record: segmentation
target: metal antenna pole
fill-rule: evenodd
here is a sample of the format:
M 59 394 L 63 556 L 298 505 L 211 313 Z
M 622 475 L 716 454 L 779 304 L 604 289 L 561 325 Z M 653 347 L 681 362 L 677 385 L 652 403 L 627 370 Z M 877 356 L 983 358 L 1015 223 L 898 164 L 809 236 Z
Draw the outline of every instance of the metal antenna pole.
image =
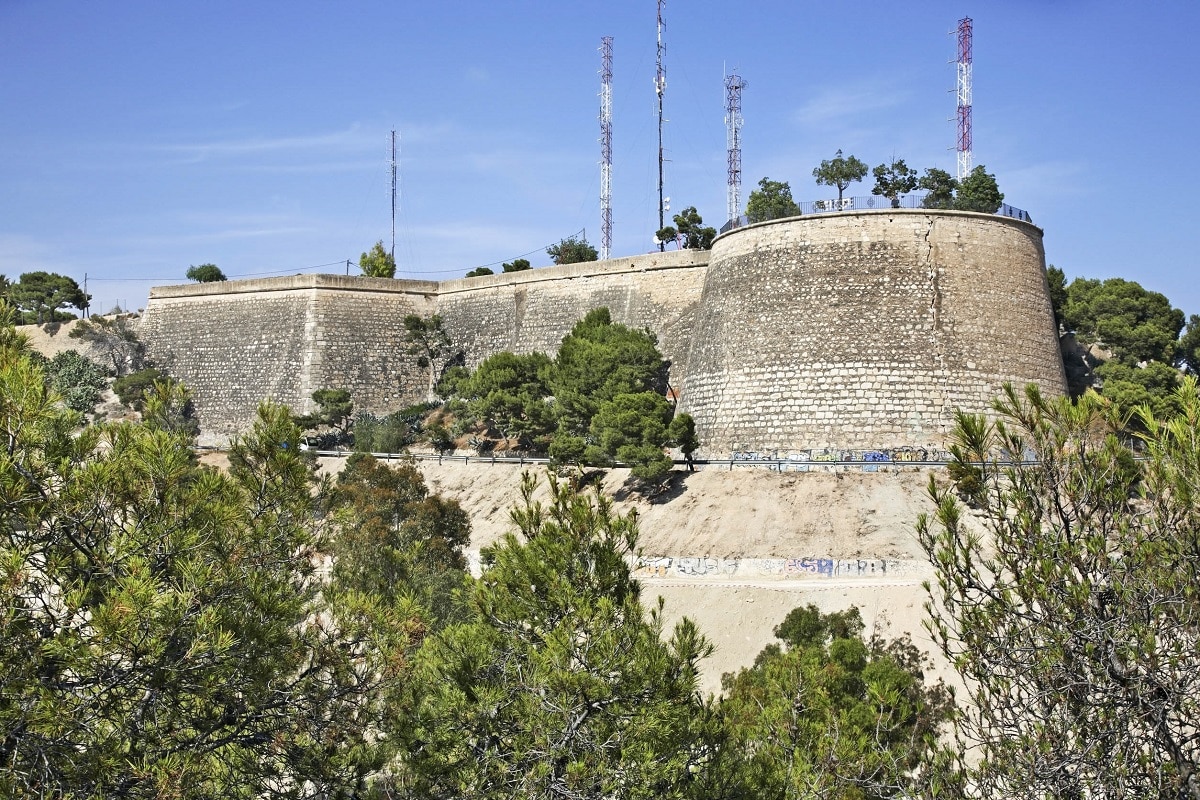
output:
M 741 167 L 741 147 L 740 132 L 743 122 L 741 111 L 741 91 L 749 85 L 735 72 L 725 77 L 727 142 L 727 221 L 735 225 L 740 215 Z
M 397 175 L 396 132 L 394 128 L 391 132 L 391 247 L 389 252 L 394 264 L 395 234 L 395 225 L 397 205 Z
M 657 66 L 655 86 L 658 102 L 658 196 L 659 202 L 658 225 L 659 230 L 665 227 L 664 168 L 663 145 L 663 121 L 664 95 L 666 82 L 663 64 L 663 56 L 664 48 L 662 39 L 663 21 L 663 8 L 666 0 L 658 0 L 657 7 Z M 659 241 L 659 251 L 665 251 L 665 242 Z
M 960 182 L 969 174 L 972 168 L 972 77 L 973 55 L 973 30 L 971 18 L 965 17 L 958 21 L 957 36 L 958 51 L 957 70 L 957 177 Z
M 601 176 L 600 197 L 602 236 L 600 258 L 604 260 L 610 259 L 612 235 L 611 181 L 612 161 L 612 48 L 613 36 L 604 36 L 601 41 L 601 76 L 602 80 L 600 120 L 601 141 Z

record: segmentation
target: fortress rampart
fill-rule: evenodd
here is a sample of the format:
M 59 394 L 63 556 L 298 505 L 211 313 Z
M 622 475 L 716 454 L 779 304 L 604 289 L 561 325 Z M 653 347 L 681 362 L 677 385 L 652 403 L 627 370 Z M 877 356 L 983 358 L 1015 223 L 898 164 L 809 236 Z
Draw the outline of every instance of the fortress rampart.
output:
M 555 353 L 563 336 L 592 308 L 608 306 L 615 321 L 656 332 L 665 356 L 674 363 L 670 380 L 677 386 L 682 379 L 693 316 L 700 297 L 709 254 L 698 250 L 672 252 L 440 282 L 308 274 L 268 279 L 154 287 L 140 328 L 152 358 L 193 389 L 204 443 L 219 445 L 251 425 L 258 405 L 264 398 L 284 403 L 301 413 L 313 410 L 311 394 L 321 388 L 349 389 L 357 409 L 384 415 L 425 399 L 427 371 L 417 367 L 404 339 L 404 316 L 440 314 L 455 346 L 462 348 L 469 367 L 498 351 Z
M 671 366 L 670 384 L 681 391 L 680 408 L 695 416 L 704 453 L 819 447 L 878 447 L 942 445 L 955 407 L 983 411 L 1004 381 L 1037 383 L 1050 394 L 1066 391 L 1045 281 L 1040 229 L 1003 217 L 962 212 L 890 210 L 823 214 L 747 226 L 719 236 L 711 252 L 680 251 L 441 282 L 316 275 L 154 288 L 141 325 L 152 356 L 193 389 L 205 443 L 220 444 L 249 425 L 259 402 L 269 398 L 307 412 L 318 388 L 348 388 L 358 409 L 387 414 L 423 398 L 427 377 L 407 352 L 402 321 L 405 314 L 438 315 L 471 367 L 497 351 L 553 353 L 575 322 L 594 307 L 607 306 L 616 321 L 654 331 Z
M 1037 383 L 1046 394 L 1065 392 L 1063 369 L 1046 286 L 1041 230 L 1028 223 L 1001 216 L 951 211 L 889 210 L 833 213 L 758 224 L 732 231 L 716 240 L 697 317 L 680 407 L 696 419 L 698 436 L 711 452 L 819 447 L 850 448 L 942 445 L 956 410 L 985 411 L 1004 383 Z

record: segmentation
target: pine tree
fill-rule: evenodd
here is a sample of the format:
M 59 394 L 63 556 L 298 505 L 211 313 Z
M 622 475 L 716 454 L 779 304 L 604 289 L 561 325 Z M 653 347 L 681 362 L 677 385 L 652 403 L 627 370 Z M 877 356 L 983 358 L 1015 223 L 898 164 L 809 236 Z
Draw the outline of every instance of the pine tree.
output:
M 534 478 L 525 475 L 522 506 L 511 513 L 522 538 L 512 533 L 483 552 L 484 571 L 472 599 L 479 621 L 451 627 L 426 642 L 419 655 L 419 682 L 424 691 L 417 705 L 404 777 L 420 796 L 435 798 L 496 798 L 541 797 L 601 798 L 682 797 L 694 788 L 711 753 L 711 718 L 697 692 L 697 664 L 712 648 L 688 620 L 681 621 L 665 643 L 658 608 L 647 617 L 625 556 L 636 547 L 637 527 L 632 516 L 616 516 L 608 499 L 582 497 L 552 480 L 550 506 L 533 502 Z
M 1195 732 L 1200 709 L 1200 451 L 1200 397 L 1191 378 L 1176 393 L 1180 413 L 1168 422 L 1157 420 L 1146 406 L 1139 409 L 1135 447 L 1122 415 L 1092 392 L 1072 401 L 1046 398 L 1030 386 L 1023 395 L 1010 387 L 997 404 L 994 424 L 976 415 L 960 415 L 952 451 L 958 463 L 956 490 L 969 496 L 976 509 L 969 518 L 949 487 L 930 486 L 938 512 L 920 523 L 920 540 L 937 571 L 930 590 L 934 637 L 964 678 L 971 699 L 958 722 L 964 738 L 977 744 L 978 759 L 968 782 L 977 797 L 1200 798 L 1200 743 Z
M 420 633 L 414 612 L 364 592 L 335 592 L 336 600 L 325 599 L 312 568 L 320 546 L 310 468 L 298 450 L 298 433 L 286 408 L 264 404 L 252 432 L 232 446 L 227 473 L 196 463 L 189 434 L 165 422 L 185 394 L 152 399 L 155 423 L 110 423 L 79 428 L 80 416 L 64 407 L 11 327 L 0 326 L 0 426 L 6 433 L 0 456 L 0 795 L 11 797 L 243 798 L 340 796 L 360 790 L 391 752 L 377 734 L 391 714 L 387 690 L 408 673 L 404 656 Z

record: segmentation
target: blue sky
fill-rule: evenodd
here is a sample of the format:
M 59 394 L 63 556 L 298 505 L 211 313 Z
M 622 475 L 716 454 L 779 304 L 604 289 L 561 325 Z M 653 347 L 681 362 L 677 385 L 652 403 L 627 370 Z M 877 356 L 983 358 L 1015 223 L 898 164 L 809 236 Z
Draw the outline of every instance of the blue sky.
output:
M 614 37 L 613 256 L 649 251 L 657 224 L 654 0 L 559 2 L 224 2 L 0 0 L 0 274 L 47 270 L 87 279 L 96 309 L 144 305 L 150 286 L 181 281 L 189 264 L 216 263 L 230 277 L 315 271 L 345 272 L 344 262 L 391 235 L 390 131 L 400 132 L 401 196 L 395 244 L 400 277 L 443 279 L 522 256 L 541 267 L 546 245 L 582 230 L 599 245 L 599 39 Z M 696 204 L 707 223 L 720 227 L 727 208 L 722 74 L 734 68 L 750 83 L 743 96 L 743 200 L 761 177 L 788 181 L 798 201 L 831 196 L 811 179 L 812 168 L 840 148 L 873 166 L 897 155 L 914 167 L 954 170 L 954 26 L 962 15 L 974 18 L 974 150 L 1012 204 L 1028 211 L 1045 232 L 1047 259 L 1073 277 L 1126 277 L 1165 294 L 1188 314 L 1200 313 L 1197 224 L 1187 191 L 1198 129 L 1200 4 L 1015 0 L 1000 2 L 722 2 L 670 0 L 665 7 L 667 192 L 674 212 Z M 849 192 L 868 195 L 869 180 Z

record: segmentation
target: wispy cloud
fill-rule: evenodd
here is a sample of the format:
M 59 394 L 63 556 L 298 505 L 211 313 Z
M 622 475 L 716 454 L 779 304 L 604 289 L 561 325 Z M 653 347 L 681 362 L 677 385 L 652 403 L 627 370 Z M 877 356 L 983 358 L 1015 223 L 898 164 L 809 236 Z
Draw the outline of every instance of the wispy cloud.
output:
M 793 118 L 799 125 L 806 126 L 828 125 L 845 122 L 871 113 L 901 105 L 911 94 L 892 81 L 872 81 L 830 86 L 819 89 L 816 95 L 794 113 Z
M 41 270 L 50 271 L 61 271 L 60 259 L 54 248 L 47 243 L 26 235 L 0 233 L 0 273 L 14 281 L 21 273 Z
M 1015 169 L 1005 169 L 999 179 L 1007 200 L 1020 205 L 1023 198 L 1046 197 L 1073 197 L 1088 194 L 1096 190 L 1094 175 L 1083 162 L 1063 160 L 1053 160 L 1021 166 Z
M 212 214 L 200 212 L 174 215 L 174 220 L 165 220 L 155 227 L 162 233 L 144 234 L 122 237 L 112 242 L 131 251 L 159 248 L 177 248 L 194 244 L 209 244 L 228 241 L 240 241 L 282 236 L 295 236 L 309 232 L 313 227 L 304 221 L 288 215 L 258 214 Z
M 259 137 L 244 137 L 182 143 L 156 146 L 155 150 L 178 157 L 186 162 L 198 162 L 216 158 L 235 158 L 249 155 L 258 156 L 280 153 L 343 152 L 358 152 L 372 146 L 378 146 L 378 136 L 364 132 L 357 124 L 344 130 L 301 136 Z

